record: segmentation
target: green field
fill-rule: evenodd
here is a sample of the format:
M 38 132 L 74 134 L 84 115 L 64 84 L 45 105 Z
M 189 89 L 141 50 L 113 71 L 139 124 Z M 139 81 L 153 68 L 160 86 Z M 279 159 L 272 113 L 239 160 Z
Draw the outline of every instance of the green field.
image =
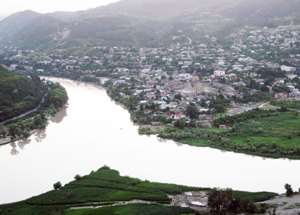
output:
M 132 215 L 153 215 L 157 214 L 164 215 L 195 214 L 195 211 L 189 208 L 184 208 L 170 205 L 171 200 L 167 195 L 181 194 L 186 191 L 208 191 L 212 190 L 208 188 L 200 188 L 183 186 L 171 184 L 154 183 L 137 179 L 126 176 L 120 176 L 118 171 L 112 170 L 108 167 L 101 167 L 97 172 L 92 172 L 88 175 L 71 182 L 58 190 L 53 190 L 35 197 L 33 197 L 24 201 L 5 205 L 0 205 L 0 214 L 31 214 L 35 215 L 50 214 L 60 214 L 75 215 L 79 214 Z M 262 192 L 253 193 L 240 191 L 234 191 L 233 194 L 236 200 L 246 196 L 251 197 L 254 202 L 266 200 L 275 197 L 276 193 Z M 113 205 L 117 203 L 131 200 L 142 200 L 147 202 L 137 203 L 131 203 L 127 205 Z M 91 209 L 86 207 L 92 206 Z M 70 209 L 75 207 L 77 209 Z
M 239 152 L 266 157 L 300 159 L 300 117 L 296 111 L 277 112 L 283 110 L 278 108 L 278 111 L 270 110 L 254 109 L 254 110 L 233 116 L 226 116 L 213 121 L 217 126 L 223 124 L 231 126 L 231 129 L 221 130 L 216 128 L 212 129 L 199 128 L 186 128 L 182 129 L 170 127 L 164 127 L 163 129 L 153 132 L 149 130 L 143 129 L 140 130 L 141 133 L 150 134 L 157 134 L 160 138 L 172 139 L 179 142 L 195 146 L 207 146 L 224 150 Z
M 235 135 L 228 138 L 233 142 L 236 141 L 242 144 L 248 144 L 247 141 L 248 139 L 252 143 L 264 143 L 268 144 L 276 143 L 278 147 L 292 148 L 294 143 L 296 147 L 300 146 L 300 117 L 289 112 L 287 113 L 283 113 L 278 116 L 273 116 L 266 118 L 254 119 L 246 121 L 242 123 L 238 126 L 237 133 L 242 133 L 242 135 Z M 261 127 L 262 131 L 258 131 Z

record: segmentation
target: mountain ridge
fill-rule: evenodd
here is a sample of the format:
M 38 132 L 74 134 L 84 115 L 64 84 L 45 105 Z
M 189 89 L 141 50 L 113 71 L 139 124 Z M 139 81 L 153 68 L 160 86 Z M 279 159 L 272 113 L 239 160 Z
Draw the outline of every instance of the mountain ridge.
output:
M 25 11 L 14 14 L 0 21 L 0 33 L 3 36 L 5 44 L 9 44 L 9 40 L 14 45 L 22 47 L 30 47 L 49 46 L 53 47 L 62 45 L 63 47 L 71 41 L 77 41 L 76 44 L 80 46 L 88 43 L 95 46 L 100 44 L 117 45 L 135 45 L 158 46 L 163 38 L 171 39 L 174 34 L 179 31 L 199 37 L 204 35 L 204 31 L 212 35 L 217 35 L 221 32 L 220 37 L 226 37 L 224 29 L 227 31 L 245 25 L 267 25 L 272 19 L 290 16 L 300 17 L 300 0 L 290 0 L 286 1 L 278 0 L 256 0 L 252 1 L 248 0 L 220 0 L 212 2 L 208 2 L 204 0 L 189 0 L 184 2 L 177 0 L 146 0 L 142 1 L 132 0 L 121 0 L 121 1 L 83 11 L 71 12 L 57 12 L 44 14 L 40 14 L 32 11 Z M 20 23 L 16 25 L 11 23 Z M 107 26 L 108 23 L 113 26 Z

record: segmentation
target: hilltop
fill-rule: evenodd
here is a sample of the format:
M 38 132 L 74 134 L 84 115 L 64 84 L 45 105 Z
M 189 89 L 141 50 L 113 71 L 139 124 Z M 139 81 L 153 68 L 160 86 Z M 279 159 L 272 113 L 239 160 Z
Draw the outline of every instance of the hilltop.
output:
M 113 215 L 117 214 L 124 215 L 142 215 L 171 214 L 175 215 L 184 214 L 197 214 L 194 209 L 203 211 L 205 214 L 209 214 L 206 210 L 208 194 L 212 190 L 208 188 L 202 188 L 190 187 L 172 184 L 166 184 L 151 182 L 125 176 L 120 176 L 119 172 L 105 166 L 94 172 L 93 170 L 89 175 L 84 176 L 76 175 L 75 180 L 62 187 L 60 182 L 54 183 L 54 190 L 48 192 L 31 198 L 21 202 L 3 205 L 0 206 L 0 211 L 5 214 L 70 214 L 98 214 Z M 269 199 L 276 196 L 276 193 L 264 192 L 257 192 L 255 193 L 231 190 L 234 201 L 227 203 L 231 205 L 229 210 L 234 212 L 244 210 L 243 206 L 239 205 L 241 200 L 248 198 L 243 205 L 252 205 L 257 211 L 266 210 L 263 206 L 256 205 L 252 202 L 257 202 Z M 186 205 L 181 208 L 180 205 Z
M 241 26 L 248 25 L 260 25 L 258 26 L 279 24 L 288 18 L 293 19 L 297 23 L 300 19 L 300 7 L 299 1 L 295 0 L 282 1 L 278 0 L 271 0 L 265 1 L 257 0 L 253 1 L 245 0 L 240 1 L 236 0 L 221 0 L 208 2 L 203 0 L 199 1 L 194 0 L 182 1 L 175 0 L 153 1 L 121 0 L 121 1 L 107 5 L 84 11 L 72 12 L 58 12 L 45 14 L 41 14 L 30 11 L 19 12 L 8 17 L 0 21 L 0 33 L 3 37 L 3 44 L 7 45 L 10 40 L 12 44 L 22 47 L 32 48 L 41 47 L 45 49 L 52 47 L 61 48 L 94 46 L 106 44 L 112 46 L 119 45 L 136 46 L 153 46 L 157 47 L 170 42 L 172 36 L 183 33 L 195 39 L 201 38 L 207 34 L 221 38 L 228 35 L 233 30 Z

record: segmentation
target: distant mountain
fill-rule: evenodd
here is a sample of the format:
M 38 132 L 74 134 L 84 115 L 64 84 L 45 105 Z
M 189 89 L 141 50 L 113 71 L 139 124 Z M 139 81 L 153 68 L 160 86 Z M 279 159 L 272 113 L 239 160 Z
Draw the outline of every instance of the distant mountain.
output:
M 38 78 L 36 79 L 31 79 L 25 76 L 16 75 L 11 72 L 7 71 L 4 67 L 0 65 L 0 122 L 14 117 L 26 112 L 27 111 L 32 109 L 38 105 L 43 96 L 47 89 L 47 87 L 40 82 Z
M 0 21 L 4 19 L 6 17 L 4 16 L 0 16 Z
M 226 10 L 223 10 L 221 14 L 227 17 L 240 20 L 254 24 L 262 22 L 266 22 L 270 19 L 275 18 L 281 18 L 287 16 L 292 16 L 299 15 L 300 11 L 300 0 L 285 0 L 287 1 L 279 0 L 246 0 L 241 2 L 235 6 Z
M 0 22 L 0 35 L 7 36 L 11 36 L 13 35 L 20 30 L 25 26 L 32 22 L 34 19 L 41 15 L 42 14 L 37 13 L 33 11 L 27 10 L 28 11 L 19 12 L 7 17 Z
M 118 2 L 88 10 L 75 12 L 57 12 L 44 15 L 39 14 L 32 11 L 26 11 L 11 15 L 0 22 L 0 32 L 4 37 L 3 44 L 9 40 L 16 45 L 26 47 L 35 48 L 40 46 L 65 48 L 77 46 L 95 46 L 100 44 L 113 45 L 130 45 L 157 46 L 171 40 L 172 36 L 181 32 L 193 38 L 198 39 L 206 33 L 223 38 L 234 29 L 244 25 L 266 25 L 274 24 L 274 18 L 281 18 L 289 16 L 294 17 L 300 17 L 300 0 L 217 0 L 213 1 L 201 0 L 122 0 Z
M 53 41 L 54 41 L 57 35 L 60 30 L 60 28 L 64 28 L 65 24 L 62 20 L 58 19 L 45 15 L 40 15 L 29 23 L 29 24 L 22 28 L 14 37 L 10 38 L 9 39 L 13 41 L 15 43 L 19 45 L 26 44 L 26 46 L 30 48 L 34 48 L 39 46 L 43 44 L 49 44 Z

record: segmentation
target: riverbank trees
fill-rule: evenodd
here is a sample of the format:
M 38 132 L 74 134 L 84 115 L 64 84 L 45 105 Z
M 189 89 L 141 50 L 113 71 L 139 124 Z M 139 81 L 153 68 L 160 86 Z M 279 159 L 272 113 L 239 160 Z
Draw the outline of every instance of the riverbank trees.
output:
M 0 122 L 7 120 L 33 109 L 40 103 L 48 88 L 46 84 L 38 77 L 33 75 L 29 77 L 21 75 L 16 75 L 13 73 L 8 71 L 2 67 L 0 69 Z
M 0 132 L 1 138 L 10 137 L 12 140 L 24 138 L 28 138 L 33 130 L 45 128 L 47 124 L 47 116 L 53 116 L 68 100 L 67 92 L 60 84 L 56 83 L 48 83 L 49 90 L 47 95 L 45 97 L 43 102 L 38 110 L 27 115 L 21 118 L 9 121 L 0 127 Z

